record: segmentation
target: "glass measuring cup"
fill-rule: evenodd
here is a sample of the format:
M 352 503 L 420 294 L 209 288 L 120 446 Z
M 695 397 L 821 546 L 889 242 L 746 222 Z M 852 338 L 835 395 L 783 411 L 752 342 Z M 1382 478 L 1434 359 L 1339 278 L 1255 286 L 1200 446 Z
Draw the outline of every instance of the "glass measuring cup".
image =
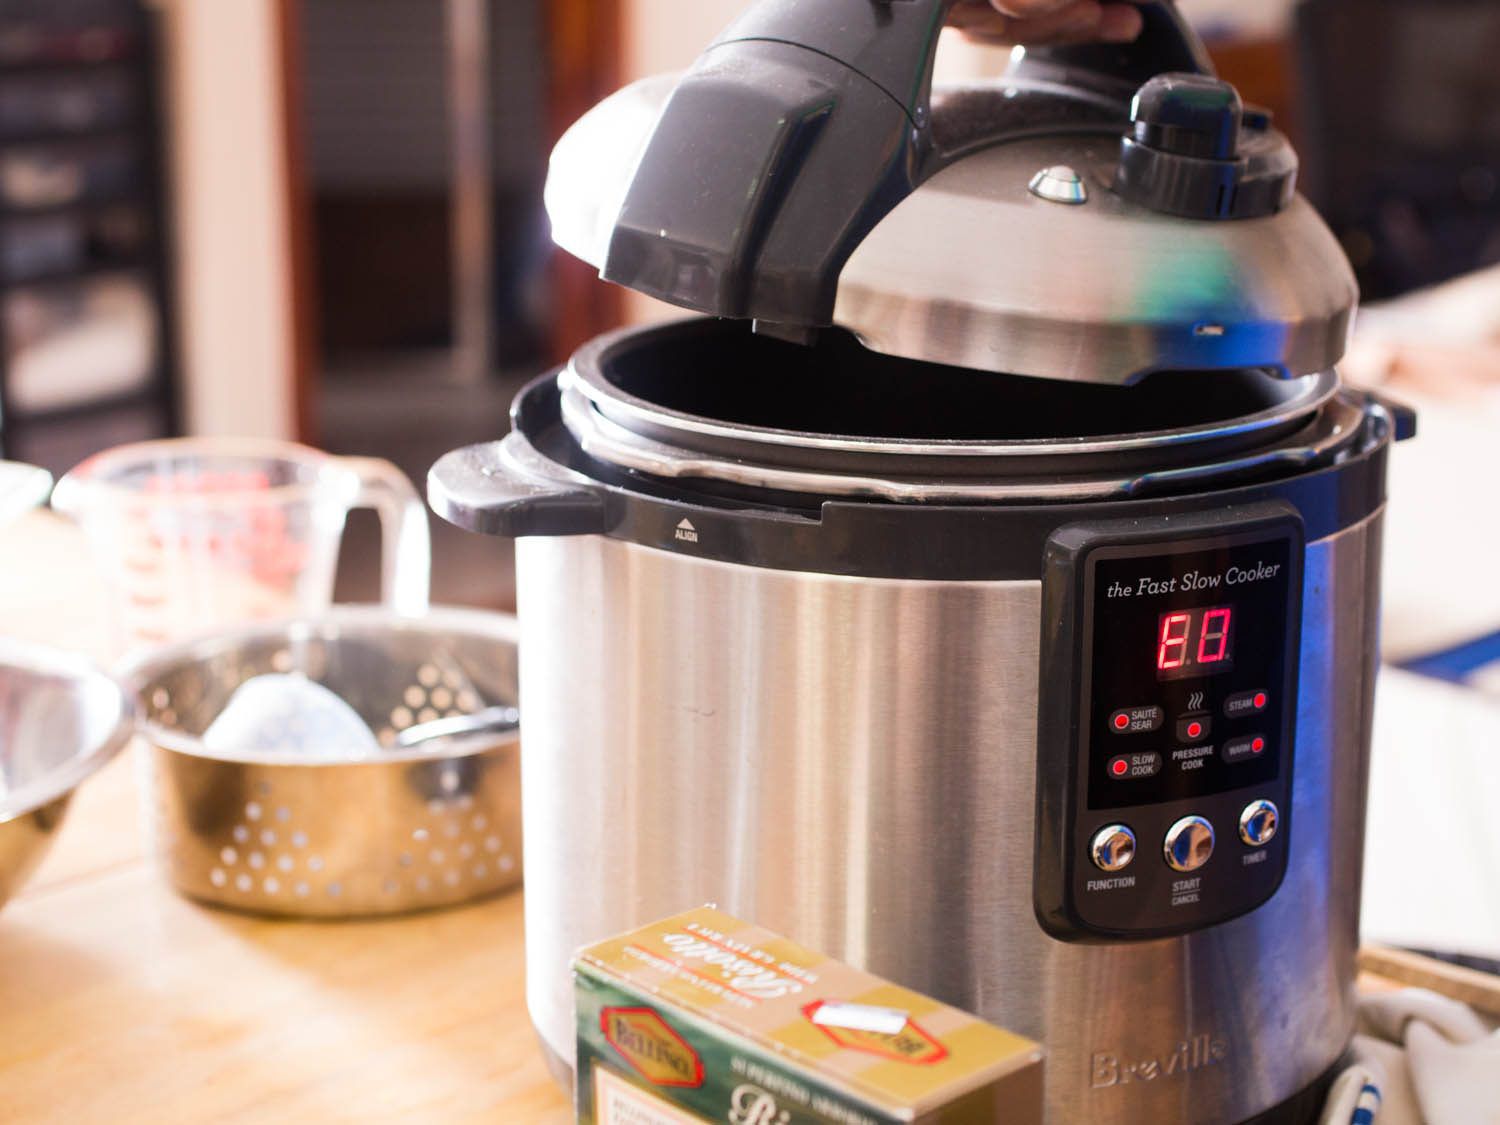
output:
M 349 511 L 363 506 L 376 510 L 383 527 L 382 590 L 384 602 L 401 614 L 420 614 L 427 606 L 431 547 L 425 507 L 406 475 L 389 462 L 371 458 L 339 457 L 290 443 L 252 439 L 205 438 L 147 442 L 107 450 L 80 464 L 57 484 L 52 506 L 77 521 L 89 540 L 112 592 L 122 649 L 156 645 L 226 625 L 315 614 L 331 605 L 339 546 Z

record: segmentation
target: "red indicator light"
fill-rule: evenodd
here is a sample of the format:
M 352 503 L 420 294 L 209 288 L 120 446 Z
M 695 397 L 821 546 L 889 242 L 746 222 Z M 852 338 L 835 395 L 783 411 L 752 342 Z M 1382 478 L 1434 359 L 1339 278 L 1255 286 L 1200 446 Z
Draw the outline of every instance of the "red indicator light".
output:
M 1123 758 L 1116 758 L 1111 764 L 1110 769 L 1114 776 L 1119 777 L 1123 777 L 1127 772 L 1129 767 L 1127 761 Z
M 1265 693 L 1257 693 L 1254 697 L 1253 702 L 1254 706 L 1257 710 L 1264 709 L 1267 703 L 1267 697 Z
M 1252 741 L 1251 746 L 1252 752 L 1258 754 L 1262 752 L 1265 748 L 1265 739 L 1258 737 Z
M 1126 713 L 1122 712 L 1115 715 L 1113 721 L 1114 727 L 1118 730 L 1123 730 L 1130 725 L 1130 721 L 1129 717 Z
M 1202 724 L 1195 721 L 1189 724 L 1187 728 L 1187 732 L 1190 739 L 1196 739 L 1200 737 L 1202 733 Z

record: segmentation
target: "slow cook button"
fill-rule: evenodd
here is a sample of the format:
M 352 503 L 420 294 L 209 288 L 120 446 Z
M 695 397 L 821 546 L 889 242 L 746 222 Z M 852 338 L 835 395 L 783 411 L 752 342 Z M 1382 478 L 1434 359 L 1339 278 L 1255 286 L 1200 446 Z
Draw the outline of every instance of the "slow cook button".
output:
M 1225 717 L 1233 719 L 1257 714 L 1265 710 L 1268 703 L 1267 693 L 1262 690 L 1235 693 L 1226 699 L 1224 706 Z
M 1235 739 L 1226 743 L 1222 750 L 1222 758 L 1226 763 L 1233 764 L 1258 758 L 1264 755 L 1268 744 L 1263 736 L 1256 734 Z
M 1161 771 L 1163 763 L 1162 755 L 1157 752 L 1141 752 L 1120 755 L 1110 760 L 1108 767 L 1109 776 L 1115 780 L 1135 780 L 1153 777 Z
M 1109 718 L 1109 729 L 1116 734 L 1152 732 L 1160 729 L 1164 721 L 1164 710 L 1161 706 L 1150 705 L 1125 708 L 1115 711 Z

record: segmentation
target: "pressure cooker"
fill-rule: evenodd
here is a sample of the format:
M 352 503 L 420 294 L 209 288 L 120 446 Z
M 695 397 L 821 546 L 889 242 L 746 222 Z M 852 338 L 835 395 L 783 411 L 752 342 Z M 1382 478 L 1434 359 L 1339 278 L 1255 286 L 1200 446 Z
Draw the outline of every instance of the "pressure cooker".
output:
M 529 1010 L 560 1071 L 572 1056 L 570 957 L 580 946 L 705 901 L 1043 1041 L 1049 1121 L 1141 1123 L 1311 1119 L 1351 1040 L 1387 456 L 1415 419 L 1337 377 L 1358 291 L 1340 247 L 1295 186 L 1297 156 L 1263 111 L 1242 104 L 1170 4 L 1144 5 L 1146 31 L 1135 45 L 1018 52 L 996 83 L 933 88 L 944 0 L 762 0 L 680 76 L 638 82 L 590 111 L 557 146 L 546 194 L 556 239 L 613 281 L 705 315 L 602 337 L 520 393 L 505 440 L 452 452 L 431 471 L 430 500 L 450 522 L 518 542 Z

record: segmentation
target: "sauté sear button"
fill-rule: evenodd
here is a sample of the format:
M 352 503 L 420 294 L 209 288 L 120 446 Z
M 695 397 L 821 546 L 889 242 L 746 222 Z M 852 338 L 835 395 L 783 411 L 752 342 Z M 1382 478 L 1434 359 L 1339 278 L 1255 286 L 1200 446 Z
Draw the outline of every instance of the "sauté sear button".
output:
M 1213 828 L 1209 821 L 1200 816 L 1191 815 L 1182 818 L 1173 824 L 1166 834 L 1163 846 L 1164 857 L 1169 867 L 1179 872 L 1188 873 L 1202 868 L 1213 855 L 1215 836 Z
M 1118 872 L 1129 866 L 1135 857 L 1136 838 L 1132 830 L 1123 824 L 1112 824 L 1098 830 L 1091 840 L 1090 855 L 1096 867 L 1105 872 Z
M 1164 712 L 1162 707 L 1154 705 L 1146 705 L 1119 709 L 1110 716 L 1108 723 L 1110 731 L 1119 734 L 1157 731 L 1164 723 Z
M 1182 742 L 1196 742 L 1207 738 L 1211 731 L 1211 722 L 1209 716 L 1205 714 L 1196 714 L 1181 718 L 1176 722 L 1177 739 Z
M 1266 709 L 1269 701 L 1267 693 L 1263 690 L 1254 690 L 1229 695 L 1224 704 L 1224 713 L 1227 718 L 1238 718 L 1260 713 Z
M 1221 754 L 1224 762 L 1232 764 L 1264 757 L 1268 745 L 1264 736 L 1256 734 L 1231 740 L 1222 747 Z
M 1161 753 L 1152 751 L 1118 755 L 1109 761 L 1107 769 L 1109 776 L 1116 780 L 1134 780 L 1152 777 L 1161 771 L 1163 760 Z
M 1239 833 L 1242 841 L 1249 847 L 1261 847 L 1269 843 L 1276 835 L 1279 823 L 1279 810 L 1272 801 L 1261 799 L 1252 802 L 1244 808 L 1239 819 Z

